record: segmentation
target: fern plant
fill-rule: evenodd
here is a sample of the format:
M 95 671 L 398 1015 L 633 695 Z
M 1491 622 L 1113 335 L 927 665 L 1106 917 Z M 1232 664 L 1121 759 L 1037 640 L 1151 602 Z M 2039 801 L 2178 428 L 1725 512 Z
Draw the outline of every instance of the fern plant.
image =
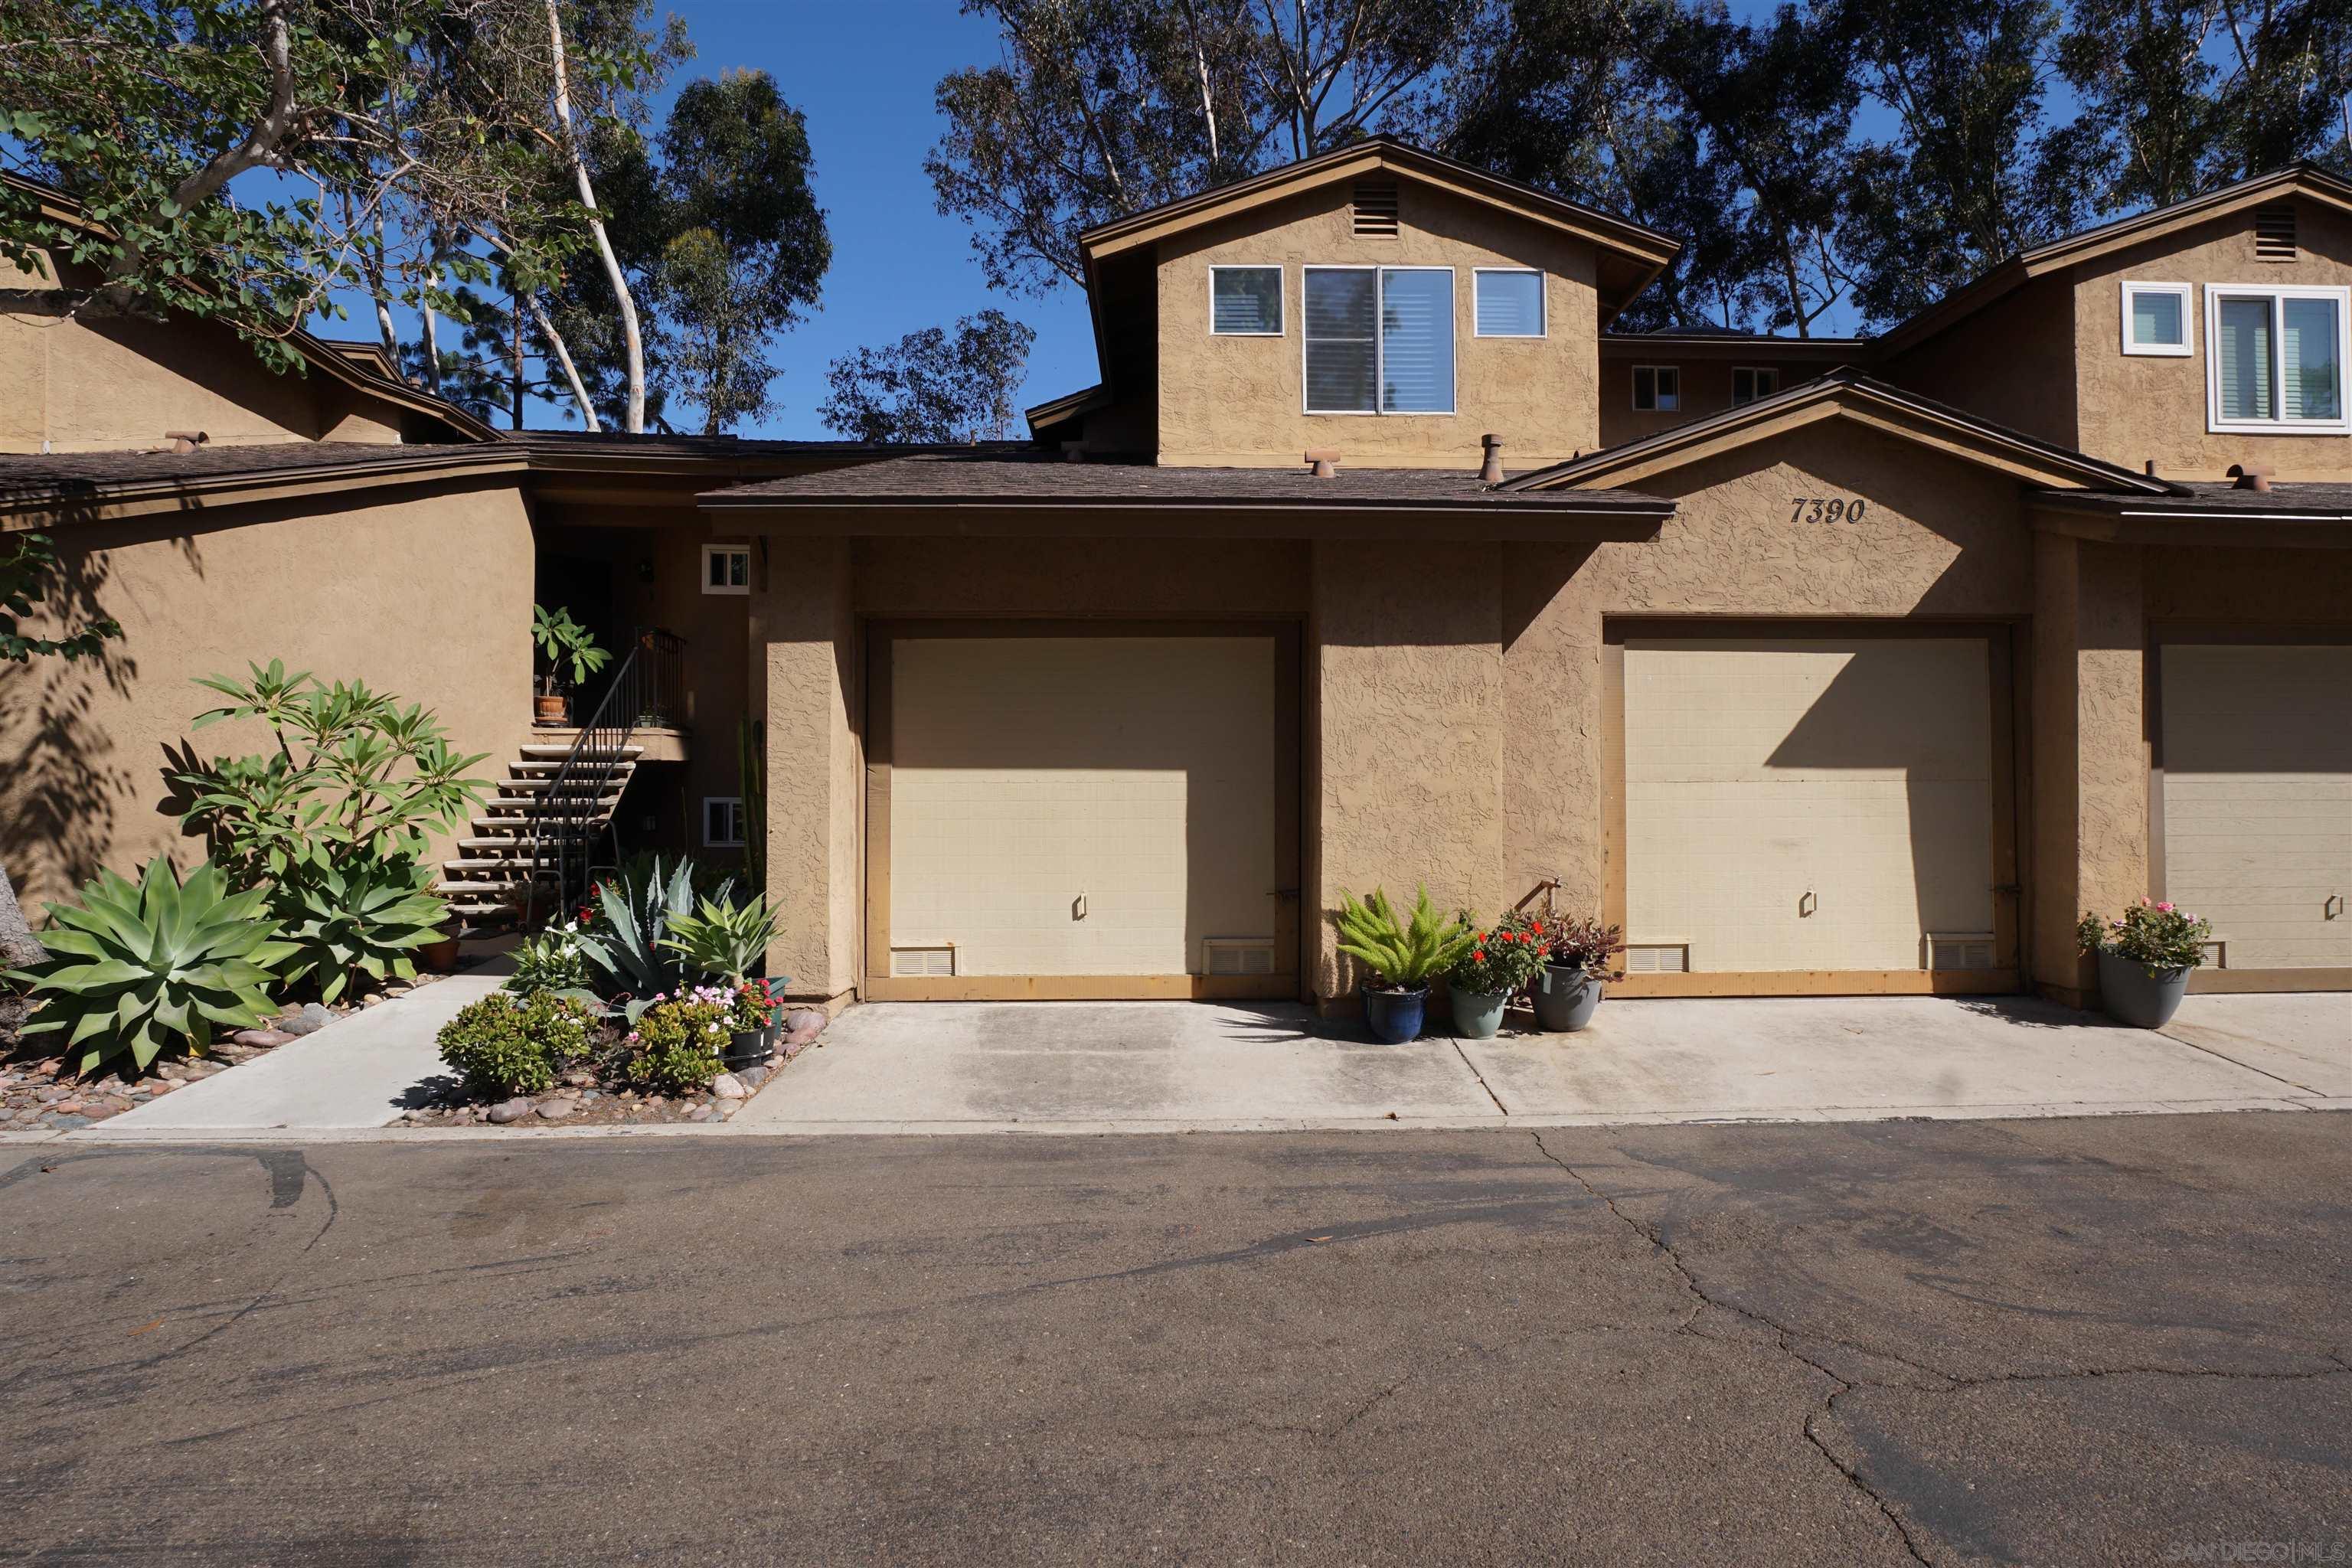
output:
M 1387 989 L 1424 989 L 1432 977 L 1450 970 L 1475 943 L 1475 933 L 1465 921 L 1442 918 L 1423 886 L 1408 920 L 1401 921 L 1383 890 L 1378 889 L 1362 903 L 1343 890 L 1341 909 L 1331 915 L 1339 934 L 1339 951 L 1362 963 Z
M 125 1053 L 143 1070 L 173 1037 L 185 1038 L 199 1049 L 210 1044 L 215 1026 L 231 1030 L 257 1027 L 272 1007 L 268 994 L 275 968 L 297 950 L 277 937 L 278 923 L 264 914 L 265 889 L 227 895 L 221 870 L 206 860 L 181 881 L 164 857 L 149 861 L 136 885 L 108 870 L 81 889 L 81 904 L 49 904 L 50 926 L 41 936 L 53 959 L 9 978 L 32 981 L 30 994 L 41 1005 L 23 1036 L 62 1035 L 66 1057 L 81 1074 Z

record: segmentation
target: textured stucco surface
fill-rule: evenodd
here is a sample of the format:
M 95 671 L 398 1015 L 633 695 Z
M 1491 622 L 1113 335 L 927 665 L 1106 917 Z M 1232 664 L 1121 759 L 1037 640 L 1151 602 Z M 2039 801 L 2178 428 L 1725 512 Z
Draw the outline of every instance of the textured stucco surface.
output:
M 28 899 L 58 898 L 101 864 L 124 871 L 160 851 L 191 865 L 203 852 L 165 808 L 164 748 L 190 738 L 189 721 L 217 700 L 191 681 L 277 658 L 327 680 L 360 680 L 436 711 L 461 752 L 488 752 L 479 775 L 500 778 L 530 722 L 532 535 L 523 501 L 510 484 L 415 493 L 386 501 L 311 497 L 295 509 L 242 509 L 223 516 L 68 524 L 54 531 L 62 560 L 61 597 L 69 607 L 115 616 L 126 634 L 98 661 L 0 666 L 0 856 Z M 219 725 L 193 735 L 201 754 L 263 750 L 268 735 L 257 725 Z
M 1768 352 L 1701 357 L 1674 346 L 1647 347 L 1637 342 L 1610 341 L 1604 343 L 1598 391 L 1599 440 L 1602 448 L 1619 445 L 1731 408 L 1734 368 L 1770 368 L 1779 372 L 1778 389 L 1785 390 L 1821 376 L 1841 363 L 1867 364 L 1867 346 L 1856 346 L 1851 354 L 1831 359 L 1776 359 Z M 1636 410 L 1633 405 L 1633 368 L 1671 364 L 1679 371 L 1679 408 L 1671 411 Z
M 1430 553 L 1395 546 L 1326 542 L 1316 546 L 1310 687 L 1319 700 L 1318 794 L 1308 817 L 1309 832 L 1320 837 L 1319 902 L 1307 913 L 1318 923 L 1313 979 L 1318 994 L 1330 997 L 1353 980 L 1351 960 L 1344 969 L 1327 912 L 1339 908 L 1342 889 L 1361 897 L 1378 887 L 1408 904 L 1423 882 L 1444 911 L 1465 907 L 1488 916 L 1503 902 L 1505 707 L 1501 607 L 1504 563 L 1497 547 L 1481 544 Z
M 779 931 L 769 958 L 771 974 L 789 975 L 791 994 L 830 998 L 856 983 L 862 890 L 859 869 L 863 757 L 856 708 L 858 694 L 847 541 L 773 539 L 765 568 L 755 564 L 750 610 L 751 658 L 758 663 L 752 682 L 767 723 L 768 888 Z
M 0 312 L 0 451 L 34 452 L 110 450 L 160 445 L 167 430 L 203 429 L 216 446 L 310 440 L 394 442 L 400 438 L 387 405 L 371 411 L 346 387 L 320 373 L 276 374 L 226 329 L 194 321 L 159 322 L 121 315 L 91 315 L 68 320 L 44 309 Z M 0 289 L 53 291 L 55 279 L 23 273 L 0 260 Z
M 1401 179 L 1399 236 L 1384 239 L 1354 235 L 1349 185 L 1326 188 L 1162 242 L 1159 263 L 1159 460 L 1172 464 L 1297 463 L 1307 447 L 1337 447 L 1346 461 L 1397 466 L 1478 466 L 1482 433 L 1501 434 L 1513 468 L 1560 461 L 1597 445 L 1595 247 L 1589 243 Z M 1303 410 L 1303 265 L 1454 266 L 1455 414 L 1418 416 L 1308 416 Z M 1208 329 L 1210 265 L 1279 263 L 1285 269 L 1285 331 L 1281 337 L 1214 336 Z M 1540 340 L 1473 336 L 1473 268 L 1530 265 L 1547 273 L 1548 335 Z
M 1909 350 L 1879 362 L 1873 371 L 1884 379 L 2009 427 L 2063 446 L 2075 445 L 2078 415 L 2073 354 L 2077 331 L 2074 294 L 2063 273 L 2029 282 Z
M 2352 220 L 2314 203 L 2295 199 L 2298 255 L 2289 263 L 2257 261 L 2253 255 L 2253 214 L 2248 211 L 2150 242 L 2074 269 L 2075 356 L 2081 412 L 2080 446 L 2088 454 L 2136 468 L 2151 458 L 2168 478 L 2218 479 L 2234 463 L 2265 467 L 2284 477 L 2338 478 L 2352 470 L 2352 437 L 2207 432 L 2207 285 L 2352 285 Z M 2125 280 L 2193 283 L 2191 356 L 2125 356 L 2120 341 L 2121 281 Z M 2063 287 L 2055 277 L 2036 287 Z

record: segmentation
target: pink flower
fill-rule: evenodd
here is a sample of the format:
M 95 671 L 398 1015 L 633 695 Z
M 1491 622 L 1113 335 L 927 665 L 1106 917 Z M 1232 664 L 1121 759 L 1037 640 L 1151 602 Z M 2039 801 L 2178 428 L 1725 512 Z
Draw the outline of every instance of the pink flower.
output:
M 2158 911 L 2168 913 L 2174 912 L 2175 907 L 2170 901 L 2158 903 L 2155 907 Z

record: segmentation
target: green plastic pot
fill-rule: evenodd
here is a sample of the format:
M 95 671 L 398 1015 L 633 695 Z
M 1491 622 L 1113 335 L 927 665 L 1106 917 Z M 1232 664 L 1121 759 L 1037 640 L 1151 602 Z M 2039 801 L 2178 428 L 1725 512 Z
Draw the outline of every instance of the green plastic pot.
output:
M 1484 994 L 1456 989 L 1450 992 L 1455 1033 L 1460 1037 L 1477 1039 L 1492 1038 L 1497 1034 L 1509 997 L 1509 993 Z

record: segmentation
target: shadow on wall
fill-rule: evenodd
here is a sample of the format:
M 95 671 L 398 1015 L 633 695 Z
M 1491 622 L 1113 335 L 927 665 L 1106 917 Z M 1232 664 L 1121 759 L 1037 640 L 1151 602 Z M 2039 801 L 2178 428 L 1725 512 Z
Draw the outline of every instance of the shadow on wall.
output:
M 97 657 L 72 660 L 39 655 L 25 664 L 0 664 L 0 853 L 29 912 L 41 901 L 61 900 L 100 868 L 113 842 L 120 801 L 137 788 L 136 772 L 113 757 L 113 742 L 93 717 L 101 693 L 127 699 L 138 679 L 136 655 L 123 639 L 110 639 Z M 109 615 L 104 595 L 111 574 L 102 554 L 71 549 L 72 531 L 81 521 L 69 513 L 43 529 L 58 546 L 58 568 L 45 587 L 37 626 L 78 626 Z M 184 541 L 182 547 L 194 563 L 194 542 Z

